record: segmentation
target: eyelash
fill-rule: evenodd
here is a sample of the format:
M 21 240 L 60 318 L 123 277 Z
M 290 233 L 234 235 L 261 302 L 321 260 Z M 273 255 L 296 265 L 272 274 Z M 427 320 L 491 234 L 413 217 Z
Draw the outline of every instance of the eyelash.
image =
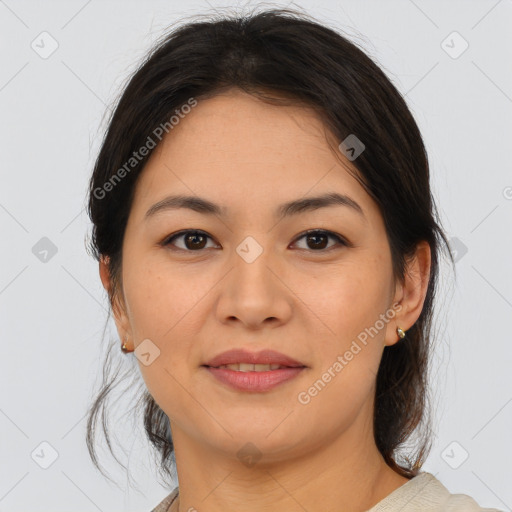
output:
M 325 235 L 336 240 L 340 246 L 349 246 L 349 243 L 339 235 L 331 231 L 327 230 L 312 229 L 302 233 L 294 240 L 293 244 L 309 235 L 316 234 Z M 200 235 L 212 239 L 212 237 L 205 232 L 200 230 L 183 230 L 168 237 L 163 241 L 161 245 L 166 246 L 170 246 L 174 240 L 188 234 Z M 336 248 L 336 245 L 323 249 L 316 250 L 312 249 L 298 249 L 303 250 L 316 253 L 325 253 Z M 174 247 L 172 250 L 187 252 L 201 252 L 205 250 L 205 248 L 197 250 L 183 249 Z

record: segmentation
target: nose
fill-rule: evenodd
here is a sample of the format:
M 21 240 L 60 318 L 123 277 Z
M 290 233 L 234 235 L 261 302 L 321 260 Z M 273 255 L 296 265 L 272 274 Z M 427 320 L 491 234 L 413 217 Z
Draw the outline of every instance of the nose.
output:
M 236 252 L 230 260 L 233 266 L 231 270 L 219 286 L 219 295 L 216 306 L 216 315 L 221 323 L 240 323 L 249 329 L 254 330 L 260 329 L 268 325 L 276 327 L 290 321 L 293 309 L 294 296 L 289 287 L 279 274 L 284 272 L 270 251 L 259 250 L 253 241 L 249 240 L 239 246 Z

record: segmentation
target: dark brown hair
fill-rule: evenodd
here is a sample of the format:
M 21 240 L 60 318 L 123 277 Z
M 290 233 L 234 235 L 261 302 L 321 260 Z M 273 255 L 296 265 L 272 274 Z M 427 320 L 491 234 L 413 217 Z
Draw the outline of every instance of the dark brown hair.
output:
M 193 98 L 198 101 L 235 87 L 274 104 L 301 104 L 314 108 L 330 132 L 341 142 L 352 133 L 365 144 L 365 150 L 353 163 L 360 183 L 377 204 L 384 220 L 390 247 L 395 278 L 403 280 L 407 258 L 414 255 L 418 242 L 426 240 L 431 247 L 431 274 L 422 313 L 402 341 L 384 349 L 377 377 L 374 416 L 375 443 L 387 464 L 400 474 L 409 478 L 416 475 L 430 450 L 431 436 L 427 379 L 432 338 L 433 302 L 438 276 L 440 249 L 444 245 L 453 264 L 447 240 L 442 230 L 430 188 L 428 159 L 419 129 L 401 94 L 369 56 L 336 30 L 318 22 L 305 13 L 287 9 L 269 9 L 247 14 L 207 15 L 208 19 L 196 19 L 166 34 L 150 52 L 129 81 L 112 113 L 90 181 L 88 211 L 93 227 L 90 247 L 95 258 L 106 257 L 113 287 L 108 291 L 111 307 L 121 288 L 122 243 L 136 184 L 151 151 L 119 179 L 119 172 L 137 149 L 143 147 L 157 126 L 165 125 L 176 110 Z M 167 416 L 145 389 L 141 389 L 138 404 L 144 407 L 144 427 L 150 442 L 160 456 L 160 474 L 174 478 L 174 449 Z M 102 389 L 89 410 L 87 444 L 92 460 L 99 469 L 96 457 L 94 427 L 101 412 L 104 431 L 112 455 L 106 419 L 108 397 L 115 386 L 119 371 L 109 380 L 112 362 L 110 349 L 105 360 Z M 398 453 L 415 433 L 418 442 L 405 454 Z M 111 346 L 121 359 L 120 342 L 115 339 Z

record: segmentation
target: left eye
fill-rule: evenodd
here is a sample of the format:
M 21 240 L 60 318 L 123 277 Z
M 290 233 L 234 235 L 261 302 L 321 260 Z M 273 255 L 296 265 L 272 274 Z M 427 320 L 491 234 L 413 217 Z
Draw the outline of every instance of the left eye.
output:
M 180 232 L 169 237 L 161 244 L 165 246 L 173 244 L 174 240 L 183 239 L 185 246 L 176 248 L 190 252 L 195 252 L 205 248 L 205 241 L 212 238 L 204 232 L 196 230 L 189 230 Z M 309 230 L 295 239 L 295 243 L 304 238 L 307 244 L 312 244 L 312 247 L 300 248 L 302 250 L 310 250 L 317 251 L 326 249 L 326 242 L 329 238 L 333 239 L 340 245 L 349 245 L 340 236 L 333 232 L 324 230 Z M 328 250 L 334 248 L 331 245 Z

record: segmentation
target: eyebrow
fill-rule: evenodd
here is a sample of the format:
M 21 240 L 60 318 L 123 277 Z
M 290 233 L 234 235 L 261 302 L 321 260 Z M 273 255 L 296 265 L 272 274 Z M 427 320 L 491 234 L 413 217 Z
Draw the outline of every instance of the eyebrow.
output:
M 327 193 L 319 196 L 307 197 L 291 201 L 278 206 L 275 212 L 275 216 L 282 218 L 287 217 L 322 208 L 333 206 L 344 206 L 349 208 L 356 212 L 365 219 L 363 210 L 359 204 L 347 195 L 336 193 Z M 144 216 L 146 220 L 163 211 L 185 208 L 204 214 L 225 217 L 228 211 L 226 207 L 223 207 L 206 199 L 194 196 L 175 195 L 177 196 L 169 196 L 158 202 L 149 208 Z

